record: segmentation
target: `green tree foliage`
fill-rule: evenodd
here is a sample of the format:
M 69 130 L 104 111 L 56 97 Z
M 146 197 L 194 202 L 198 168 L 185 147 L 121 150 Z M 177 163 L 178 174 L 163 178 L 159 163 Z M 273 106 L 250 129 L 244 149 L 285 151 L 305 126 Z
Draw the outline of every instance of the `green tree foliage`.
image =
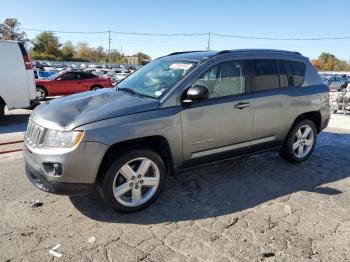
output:
M 322 52 L 318 59 L 319 70 L 324 71 L 349 71 L 350 69 L 350 64 L 343 60 L 341 60 L 335 57 L 335 55 L 328 53 Z
M 62 45 L 57 36 L 52 32 L 46 31 L 39 34 L 31 41 L 32 47 L 30 50 L 31 59 L 38 60 L 50 60 L 71 61 L 109 63 L 127 63 L 127 58 L 117 50 L 111 50 L 110 54 L 102 47 L 92 48 L 85 42 L 81 42 L 75 47 L 71 41 L 66 42 Z M 26 33 L 20 30 L 20 24 L 16 18 L 7 18 L 0 26 L 0 39 L 24 41 L 26 37 Z M 150 56 L 140 52 L 136 54 L 139 62 L 150 60 Z
M 110 58 L 110 62 L 113 63 L 127 63 L 127 59 L 124 55 L 120 54 L 117 50 L 111 50 Z
M 136 54 L 133 55 L 138 57 L 139 64 L 145 64 L 150 61 L 151 57 L 146 54 L 142 53 L 143 52 L 139 52 Z
M 33 46 L 32 51 L 38 55 L 44 55 L 52 56 L 57 58 L 61 56 L 61 51 L 60 49 L 61 45 L 57 37 L 51 32 L 42 32 L 33 40 L 32 41 Z
M 12 40 L 23 41 L 25 40 L 26 33 L 20 30 L 21 23 L 15 18 L 6 18 L 2 24 L 0 24 L 0 39 L 8 40 Z
M 3 23 L 0 24 L 0 39 L 9 40 L 11 40 L 24 41 L 26 36 L 25 32 L 20 30 L 20 25 L 21 25 L 16 18 L 6 18 Z
M 75 48 L 71 41 L 66 41 L 68 42 L 65 42 L 61 50 L 62 60 L 66 61 L 70 61 L 73 60 L 74 52 L 75 52 Z

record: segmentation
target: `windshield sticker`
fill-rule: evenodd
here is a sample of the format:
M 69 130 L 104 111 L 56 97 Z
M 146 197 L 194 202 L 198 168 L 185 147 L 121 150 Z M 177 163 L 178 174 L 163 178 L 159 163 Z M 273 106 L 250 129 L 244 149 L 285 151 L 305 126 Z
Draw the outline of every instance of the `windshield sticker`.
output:
M 155 97 L 156 96 L 158 97 L 162 95 L 162 92 L 160 91 L 156 91 L 155 93 Z
M 168 68 L 174 69 L 178 69 L 187 70 L 194 64 L 184 63 L 177 63 L 170 65 L 170 67 Z

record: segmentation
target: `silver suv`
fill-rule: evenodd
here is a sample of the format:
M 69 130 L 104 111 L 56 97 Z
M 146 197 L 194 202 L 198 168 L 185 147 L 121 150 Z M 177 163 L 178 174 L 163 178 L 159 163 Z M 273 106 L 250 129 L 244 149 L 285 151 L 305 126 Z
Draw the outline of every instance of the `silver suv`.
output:
M 35 109 L 31 115 L 25 139 L 24 154 L 28 179 L 38 188 L 48 192 L 60 194 L 76 194 L 95 188 L 110 207 L 117 210 L 127 212 L 139 210 L 153 202 L 159 195 L 168 176 L 196 166 L 268 150 L 278 150 L 283 158 L 296 164 L 310 158 L 315 146 L 317 134 L 327 126 L 330 116 L 329 96 L 327 88 L 307 58 L 296 52 L 273 50 L 226 50 L 221 52 L 207 51 L 173 53 L 149 63 L 119 83 L 116 89 L 106 89 L 82 93 L 46 102 Z

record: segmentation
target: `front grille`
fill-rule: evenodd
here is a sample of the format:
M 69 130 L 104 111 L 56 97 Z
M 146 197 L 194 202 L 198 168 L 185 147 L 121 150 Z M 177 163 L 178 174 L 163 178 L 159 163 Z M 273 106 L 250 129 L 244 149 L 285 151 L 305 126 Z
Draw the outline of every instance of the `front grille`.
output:
M 43 141 L 45 130 L 46 129 L 38 125 L 30 120 L 28 124 L 27 131 L 25 137 L 25 141 L 27 145 L 34 148 L 39 146 Z

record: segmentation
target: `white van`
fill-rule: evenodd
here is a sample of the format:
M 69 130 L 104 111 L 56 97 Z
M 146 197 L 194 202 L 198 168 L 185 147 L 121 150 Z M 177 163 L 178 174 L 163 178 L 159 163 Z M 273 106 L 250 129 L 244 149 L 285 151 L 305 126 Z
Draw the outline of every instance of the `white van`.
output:
M 4 114 L 4 109 L 6 105 L 9 110 L 17 108 L 32 108 L 37 104 L 36 97 L 34 75 L 31 63 L 28 55 L 23 43 L 15 41 L 8 41 L 0 40 L 0 119 Z

